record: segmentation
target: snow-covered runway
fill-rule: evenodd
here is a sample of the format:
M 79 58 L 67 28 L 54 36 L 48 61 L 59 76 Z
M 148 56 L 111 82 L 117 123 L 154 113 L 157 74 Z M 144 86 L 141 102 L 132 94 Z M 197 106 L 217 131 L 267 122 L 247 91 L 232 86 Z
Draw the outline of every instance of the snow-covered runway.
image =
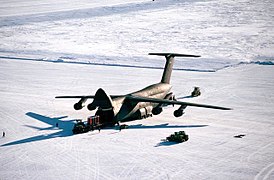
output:
M 274 98 L 271 94 L 273 89 L 273 66 L 245 65 L 220 71 L 214 73 L 174 71 L 172 81 L 175 94 L 188 95 L 194 85 L 202 86 L 202 96 L 192 100 L 196 102 L 228 106 L 234 108 L 231 112 L 199 108 L 187 108 L 186 115 L 181 118 L 174 118 L 172 114 L 175 108 L 168 108 L 159 116 L 129 123 L 130 127 L 126 130 L 107 129 L 100 132 L 96 131 L 78 135 L 71 135 L 70 121 L 79 118 L 86 118 L 90 113 L 87 109 L 76 113 L 73 109 L 74 100 L 54 100 L 55 95 L 94 93 L 100 86 L 111 94 L 127 93 L 141 88 L 151 83 L 158 82 L 163 70 L 117 67 L 27 61 L 0 59 L 1 85 L 1 129 L 6 132 L 6 137 L 0 139 L 1 163 L 1 169 L 0 173 L 2 179 L 144 179 L 247 179 L 255 178 L 260 179 L 273 179 L 273 172 L 274 152 L 273 133 L 274 129 L 273 118 Z M 173 144 L 160 142 L 174 131 L 185 130 L 190 136 L 190 140 L 181 144 Z M 239 134 L 246 134 L 243 138 L 233 138 Z M 55 126 L 55 122 L 59 122 L 59 129 Z
M 214 70 L 227 66 L 237 64 L 241 62 L 273 61 L 274 36 L 273 3 L 267 0 L 261 1 L 226 1 L 160 0 L 155 2 L 144 0 L 134 0 L 126 2 L 120 0 L 102 1 L 90 1 L 82 0 L 77 3 L 62 1 L 54 2 L 48 0 L 44 3 L 25 0 L 25 2 L 5 2 L 1 3 L 2 8 L 0 12 L 0 36 L 1 40 L 0 51 L 0 56 L 27 57 L 45 59 L 51 59 L 78 62 L 133 65 L 160 67 L 154 57 L 146 57 L 147 52 L 178 52 L 203 55 L 201 60 L 191 61 L 178 60 L 174 68 Z
M 64 0 L 58 1 L 48 0 L 40 1 L 24 0 L 0 1 L 0 133 L 5 132 L 5 137 L 0 138 L 0 179 L 129 179 L 274 179 L 274 110 L 274 73 L 273 69 L 274 27 L 273 2 L 268 0 L 243 0 L 239 1 L 229 0 L 188 0 L 184 1 L 178 0 L 132 0 L 128 2 L 120 0 Z M 202 55 L 198 59 L 176 58 L 172 79 L 173 91 L 178 97 L 187 97 L 196 85 L 201 87 L 202 95 L 196 98 L 185 98 L 180 100 L 231 107 L 233 111 L 225 111 L 188 107 L 184 116 L 180 118 L 173 117 L 174 107 L 167 107 L 160 115 L 140 121 L 128 122 L 129 128 L 120 132 L 115 128 L 75 135 L 70 132 L 75 119 L 84 119 L 93 114 L 86 109 L 74 112 L 73 105 L 77 100 L 62 100 L 53 98 L 60 95 L 81 95 L 94 94 L 98 88 L 103 88 L 107 93 L 116 95 L 129 93 L 160 81 L 164 59 L 146 56 L 150 52 L 171 52 Z M 160 140 L 179 130 L 184 130 L 190 137 L 189 141 L 179 144 L 167 143 Z M 246 135 L 240 139 L 233 136 L 242 134 Z

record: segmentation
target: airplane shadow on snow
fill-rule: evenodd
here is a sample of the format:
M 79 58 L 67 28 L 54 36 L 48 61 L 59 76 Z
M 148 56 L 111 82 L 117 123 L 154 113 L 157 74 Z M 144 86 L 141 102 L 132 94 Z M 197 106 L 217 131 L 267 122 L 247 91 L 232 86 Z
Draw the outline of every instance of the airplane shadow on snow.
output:
M 75 120 L 68 120 L 64 121 L 61 119 L 67 118 L 67 116 L 57 117 L 52 118 L 31 112 L 26 113 L 26 115 L 30 117 L 45 123 L 52 126 L 44 128 L 43 128 L 30 125 L 24 125 L 27 127 L 35 129 L 40 131 L 41 130 L 57 130 L 59 129 L 60 131 L 49 134 L 44 134 L 36 136 L 11 142 L 1 145 L 2 146 L 7 146 L 20 144 L 38 141 L 45 140 L 53 138 L 61 137 L 65 137 L 73 135 L 72 130 L 74 123 Z
M 32 118 L 40 121 L 49 125 L 51 126 L 43 128 L 39 127 L 30 125 L 24 125 L 27 127 L 41 131 L 44 130 L 57 130 L 59 129 L 60 131 L 49 134 L 44 134 L 23 139 L 11 142 L 1 145 L 2 147 L 4 146 L 8 146 L 21 144 L 44 140 L 61 137 L 66 137 L 71 136 L 73 135 L 72 130 L 74 123 L 75 119 L 71 120 L 67 120 L 63 121 L 62 119 L 69 117 L 67 116 L 57 117 L 53 117 L 53 118 L 41 115 L 36 113 L 31 112 L 27 112 L 26 115 Z M 204 127 L 208 125 L 169 125 L 169 123 L 164 123 L 166 124 L 152 125 L 142 125 L 144 124 L 130 125 L 127 127 L 130 129 L 146 129 L 171 128 L 193 128 Z M 162 146 L 173 145 L 177 143 L 167 142 L 163 142 L 158 144 L 158 146 Z M 115 127 L 113 128 L 106 128 L 109 129 L 115 129 Z

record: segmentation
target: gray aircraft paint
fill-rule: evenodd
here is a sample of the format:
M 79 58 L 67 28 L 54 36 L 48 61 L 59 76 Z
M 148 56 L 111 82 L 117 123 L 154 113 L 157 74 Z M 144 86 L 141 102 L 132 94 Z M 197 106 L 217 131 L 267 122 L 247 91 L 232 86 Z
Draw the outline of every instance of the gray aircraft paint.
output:
M 93 98 L 94 99 L 92 103 L 88 105 L 88 110 L 95 110 L 97 107 L 96 115 L 99 115 L 101 119 L 105 125 L 114 125 L 119 122 L 125 122 L 140 119 L 151 116 L 154 109 L 157 113 L 155 114 L 160 114 L 162 110 L 162 106 L 167 105 L 180 105 L 179 109 L 173 112 L 182 112 L 188 106 L 192 106 L 225 110 L 230 110 L 230 108 L 201 104 L 191 103 L 173 100 L 170 91 L 172 87 L 170 84 L 171 75 L 175 56 L 182 57 L 199 57 L 201 56 L 170 53 L 150 53 L 149 55 L 165 56 L 166 60 L 165 66 L 161 80 L 161 82 L 151 85 L 141 90 L 122 96 L 118 96 L 108 95 L 103 89 L 99 88 L 94 96 L 58 96 L 55 98 L 80 98 L 80 101 L 73 106 L 77 110 L 83 109 L 85 101 L 89 98 Z M 178 115 L 181 116 L 182 114 Z

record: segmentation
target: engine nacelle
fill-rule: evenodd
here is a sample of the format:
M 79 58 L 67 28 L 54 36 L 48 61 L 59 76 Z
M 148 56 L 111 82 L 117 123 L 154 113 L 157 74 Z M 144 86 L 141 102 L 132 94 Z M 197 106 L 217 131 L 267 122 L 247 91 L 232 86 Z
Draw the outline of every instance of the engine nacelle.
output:
M 183 115 L 184 114 L 184 110 L 187 106 L 186 105 L 182 105 L 179 107 L 180 108 L 174 111 L 174 115 L 175 117 L 179 117 Z
M 90 103 L 89 105 L 88 103 L 87 109 L 91 111 L 95 110 L 97 107 L 92 104 L 94 103 Z
M 74 106 L 75 111 L 76 110 L 80 110 L 85 106 L 83 104 L 78 102 L 79 103 L 75 103 Z
M 155 115 L 159 115 L 163 110 L 163 108 L 161 107 L 156 107 L 152 109 L 152 114 Z
M 184 114 L 183 110 L 175 110 L 174 112 L 174 116 L 177 117 L 179 117 L 183 115 Z
M 80 110 L 84 107 L 84 103 L 85 103 L 87 99 L 85 98 L 81 98 L 80 101 L 74 104 L 74 109 L 76 110 Z

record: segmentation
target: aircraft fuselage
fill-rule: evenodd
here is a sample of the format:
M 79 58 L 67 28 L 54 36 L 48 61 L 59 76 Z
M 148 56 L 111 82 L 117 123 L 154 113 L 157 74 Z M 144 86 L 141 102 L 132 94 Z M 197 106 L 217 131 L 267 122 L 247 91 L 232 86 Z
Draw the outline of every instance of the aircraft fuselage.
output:
M 230 110 L 230 108 L 223 107 L 204 104 L 191 103 L 189 102 L 176 101 L 173 95 L 170 91 L 172 87 L 170 84 L 171 75 L 175 56 L 184 57 L 199 57 L 201 56 L 170 53 L 150 53 L 149 55 L 165 56 L 166 62 L 162 77 L 160 83 L 153 84 L 135 92 L 121 96 L 109 95 L 101 88 L 98 89 L 94 96 L 93 95 L 83 96 L 58 96 L 55 98 L 80 98 L 79 102 L 74 104 L 74 109 L 78 110 L 82 109 L 85 105 L 86 100 L 90 98 L 94 99 L 93 102 L 87 105 L 88 110 L 92 111 L 97 109 L 96 113 L 100 118 L 100 123 L 104 126 L 111 126 L 116 124 L 116 123 L 129 121 L 136 120 L 148 117 L 152 115 L 158 115 L 163 111 L 162 107 L 168 105 L 180 105 L 180 107 L 173 113 L 175 117 L 181 117 L 184 113 L 184 109 L 188 106 L 193 106 L 207 108 L 226 110 Z
M 142 102 L 134 102 L 126 100 L 125 96 L 131 96 L 131 95 L 150 98 L 155 98 L 164 99 L 171 89 L 173 87 L 169 84 L 163 83 L 158 83 L 149 86 L 143 89 L 133 93 L 126 95 L 123 97 L 114 98 L 112 101 L 113 101 L 114 115 L 114 121 L 118 122 L 119 121 L 123 122 L 124 121 L 128 121 L 132 120 L 141 119 L 152 114 L 152 109 L 158 106 L 159 104 L 160 103 Z

